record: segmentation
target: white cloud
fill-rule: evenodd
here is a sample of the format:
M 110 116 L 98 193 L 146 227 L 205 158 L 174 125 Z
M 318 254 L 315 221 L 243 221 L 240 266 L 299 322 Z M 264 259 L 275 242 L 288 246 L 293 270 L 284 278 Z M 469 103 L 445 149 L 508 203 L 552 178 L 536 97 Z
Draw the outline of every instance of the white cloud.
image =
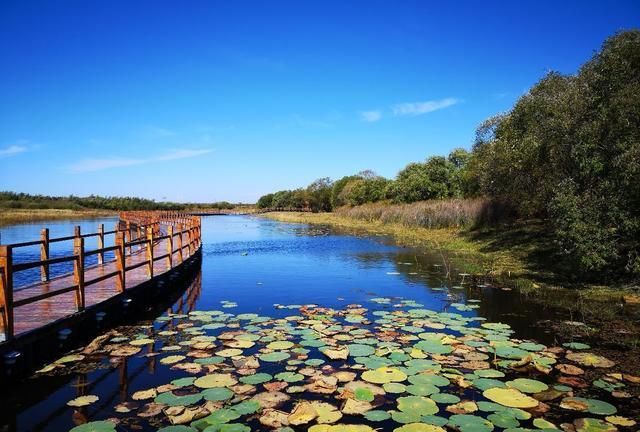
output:
M 141 159 L 132 159 L 116 157 L 111 158 L 87 158 L 73 164 L 68 167 L 72 172 L 88 172 L 99 171 L 107 169 L 129 166 L 142 164 L 148 161 L 147 160 Z
M 209 153 L 213 150 L 211 149 L 203 149 L 199 150 L 191 149 L 177 149 L 169 152 L 165 154 L 158 156 L 155 160 L 161 161 L 174 160 L 194 157 Z
M 405 103 L 397 104 L 392 107 L 393 114 L 396 116 L 417 116 L 443 109 L 461 102 L 457 99 L 453 98 L 445 98 L 445 99 L 420 102 Z
M 377 110 L 372 110 L 374 111 L 364 111 L 360 113 L 361 119 L 366 122 L 375 122 L 379 121 L 382 117 L 382 115 L 381 111 Z
M 16 155 L 25 152 L 29 149 L 25 146 L 21 145 L 11 145 L 3 149 L 0 149 L 0 158 L 8 157 Z
M 146 164 L 155 162 L 170 161 L 200 156 L 212 152 L 214 149 L 174 149 L 167 152 L 151 158 L 142 159 L 118 157 L 100 158 L 87 158 L 79 161 L 67 167 L 69 171 L 76 172 L 92 172 L 115 168 Z

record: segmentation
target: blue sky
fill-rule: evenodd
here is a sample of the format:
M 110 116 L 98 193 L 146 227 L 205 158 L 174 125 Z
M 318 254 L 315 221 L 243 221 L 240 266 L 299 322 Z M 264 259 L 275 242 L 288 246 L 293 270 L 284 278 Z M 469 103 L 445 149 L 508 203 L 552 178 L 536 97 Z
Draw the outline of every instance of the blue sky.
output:
M 305 185 L 324 175 L 335 179 L 367 168 L 391 178 L 406 164 L 459 147 L 470 147 L 476 126 L 486 118 L 507 108 L 550 69 L 572 74 L 609 35 L 620 30 L 640 26 L 640 1 L 507 1 L 503 2 L 319 1 L 47 1 L 9 0 L 0 3 L 0 48 L 4 65 L 0 70 L 0 190 L 61 195 L 131 195 L 179 201 L 253 201 L 266 192 Z

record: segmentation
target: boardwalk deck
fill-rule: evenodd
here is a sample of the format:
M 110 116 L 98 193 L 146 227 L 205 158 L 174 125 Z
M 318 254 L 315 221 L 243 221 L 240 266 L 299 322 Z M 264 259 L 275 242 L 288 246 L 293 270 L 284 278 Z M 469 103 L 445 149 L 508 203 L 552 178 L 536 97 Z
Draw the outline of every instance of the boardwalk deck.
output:
M 156 230 L 154 243 L 138 239 L 123 243 L 122 250 L 132 249 L 132 253 L 125 253 L 124 266 L 115 260 L 89 267 L 82 265 L 80 270 L 14 290 L 11 284 L 4 283 L 4 289 L 11 288 L 11 293 L 4 291 L 5 303 L 0 305 L 5 318 L 0 323 L 0 341 L 9 339 L 34 330 L 71 315 L 83 309 L 79 304 L 79 295 L 83 296 L 85 309 L 122 293 L 119 281 L 121 277 L 125 280 L 124 293 L 151 279 L 151 275 L 158 276 L 170 271 L 196 251 L 200 247 L 199 217 L 183 231 L 184 218 L 176 219 L 175 224 L 171 217 L 165 217 L 161 223 L 152 221 Z M 7 311 L 11 319 L 12 332 L 6 328 Z M 144 214 L 144 224 L 149 224 L 151 215 Z M 7 277 L 12 278 L 12 272 L 2 274 L 4 281 Z M 153 272 L 150 271 L 149 262 L 153 262 Z M 78 289 L 80 274 L 82 289 Z M 77 262 L 83 262 L 83 258 L 77 257 Z M 127 214 L 126 218 L 132 218 L 131 214 Z

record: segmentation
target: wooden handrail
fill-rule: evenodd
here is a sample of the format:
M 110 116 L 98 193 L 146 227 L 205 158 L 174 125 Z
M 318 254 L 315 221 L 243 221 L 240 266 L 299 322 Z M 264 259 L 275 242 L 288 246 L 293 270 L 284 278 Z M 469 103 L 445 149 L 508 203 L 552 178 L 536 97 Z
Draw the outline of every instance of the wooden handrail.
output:
M 154 278 L 154 262 L 166 260 L 168 271 L 185 260 L 185 249 L 187 257 L 193 255 L 201 246 L 200 218 L 186 213 L 174 212 L 121 212 L 119 221 L 114 230 L 105 231 L 103 224 L 99 225 L 96 233 L 82 233 L 78 225 L 74 230 L 74 235 L 54 238 L 50 238 L 48 229 L 44 228 L 41 232 L 40 240 L 17 243 L 0 246 L 0 311 L 6 341 L 14 337 L 14 308 L 23 306 L 73 291 L 75 295 L 76 308 L 79 312 L 86 307 L 86 288 L 116 276 L 116 287 L 118 292 L 124 292 L 126 288 L 126 272 L 146 265 L 149 279 Z M 14 273 L 40 267 L 40 279 L 45 285 L 50 279 L 50 265 L 73 261 L 73 285 L 14 300 Z M 98 255 L 98 266 L 105 265 L 104 256 L 107 252 L 115 252 L 115 270 L 85 281 L 85 276 L 88 269 L 93 268 L 85 265 L 86 256 Z M 40 260 L 34 261 L 15 263 L 12 251 L 16 248 L 40 245 Z M 52 258 L 49 247 L 51 243 L 66 241 L 73 240 L 73 254 Z M 127 257 L 143 249 L 146 258 L 131 265 L 126 265 Z M 97 237 L 98 248 L 91 250 L 85 250 L 85 238 Z M 166 250 L 164 254 L 156 254 L 155 248 L 164 241 L 166 242 Z M 114 246 L 105 246 L 104 236 L 114 235 Z M 173 260 L 177 253 L 178 261 Z

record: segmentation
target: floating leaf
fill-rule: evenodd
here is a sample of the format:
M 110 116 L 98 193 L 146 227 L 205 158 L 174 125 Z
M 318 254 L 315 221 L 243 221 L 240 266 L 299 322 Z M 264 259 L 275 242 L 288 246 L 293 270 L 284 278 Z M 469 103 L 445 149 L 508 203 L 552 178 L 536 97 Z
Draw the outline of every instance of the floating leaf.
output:
M 273 350 L 286 350 L 292 348 L 295 344 L 289 341 L 275 341 L 270 343 L 267 346 L 268 349 Z
M 222 401 L 230 399 L 234 396 L 234 392 L 224 387 L 218 387 L 216 388 L 210 388 L 205 390 L 201 393 L 204 399 L 210 401 Z
M 201 388 L 228 387 L 236 384 L 237 380 L 230 374 L 215 373 L 207 375 L 197 378 L 194 382 L 194 386 Z
M 542 382 L 536 380 L 525 378 L 518 378 L 511 381 L 506 382 L 506 385 L 511 388 L 514 388 L 522 392 L 527 393 L 536 393 L 544 391 L 548 389 L 548 385 Z
M 434 425 L 422 423 L 411 423 L 402 426 L 398 428 L 394 429 L 394 432 L 445 432 L 445 430 L 441 427 Z
M 94 395 L 84 395 L 86 396 L 81 396 L 73 399 L 67 402 L 67 405 L 70 406 L 77 407 L 81 407 L 89 405 L 94 403 L 99 400 L 99 397 Z
M 282 351 L 275 351 L 275 352 L 263 354 L 259 355 L 260 360 L 267 362 L 278 362 L 286 359 L 290 357 L 291 356 L 287 353 Z
M 365 413 L 364 416 L 367 420 L 376 422 L 388 420 L 391 416 L 387 411 L 379 410 L 372 410 Z
M 432 415 L 437 413 L 439 409 L 434 401 L 430 399 L 425 397 L 415 396 L 408 396 L 404 397 L 400 397 L 397 401 L 398 405 L 398 409 L 403 412 L 412 413 L 418 413 L 421 415 Z
M 317 411 L 311 403 L 306 401 L 302 401 L 295 405 L 291 413 L 288 417 L 288 423 L 292 425 L 299 425 L 306 424 L 315 419 L 318 415 Z
M 366 381 L 378 384 L 381 384 L 393 382 L 401 382 L 407 380 L 407 375 L 398 369 L 389 367 L 381 367 L 374 370 L 365 371 L 362 375 L 362 379 Z
M 258 373 L 250 375 L 241 377 L 240 376 L 239 381 L 246 384 L 250 384 L 255 385 L 267 382 L 273 379 L 272 375 L 265 373 Z
M 116 424 L 110 421 L 94 421 L 85 423 L 72 428 L 69 432 L 115 432 L 116 428 Z
M 520 392 L 519 390 L 511 388 L 491 388 L 483 392 L 483 394 L 487 399 L 508 407 L 521 408 L 532 408 L 538 406 L 539 402 L 536 400 Z
M 574 425 L 576 432 L 617 432 L 617 428 L 615 426 L 600 419 L 586 418 L 582 418 L 574 421 Z
M 582 365 L 587 366 L 602 368 L 609 368 L 614 366 L 616 364 L 614 362 L 604 357 L 594 354 L 590 353 L 578 352 L 567 353 L 566 358 L 569 360 L 578 363 Z

